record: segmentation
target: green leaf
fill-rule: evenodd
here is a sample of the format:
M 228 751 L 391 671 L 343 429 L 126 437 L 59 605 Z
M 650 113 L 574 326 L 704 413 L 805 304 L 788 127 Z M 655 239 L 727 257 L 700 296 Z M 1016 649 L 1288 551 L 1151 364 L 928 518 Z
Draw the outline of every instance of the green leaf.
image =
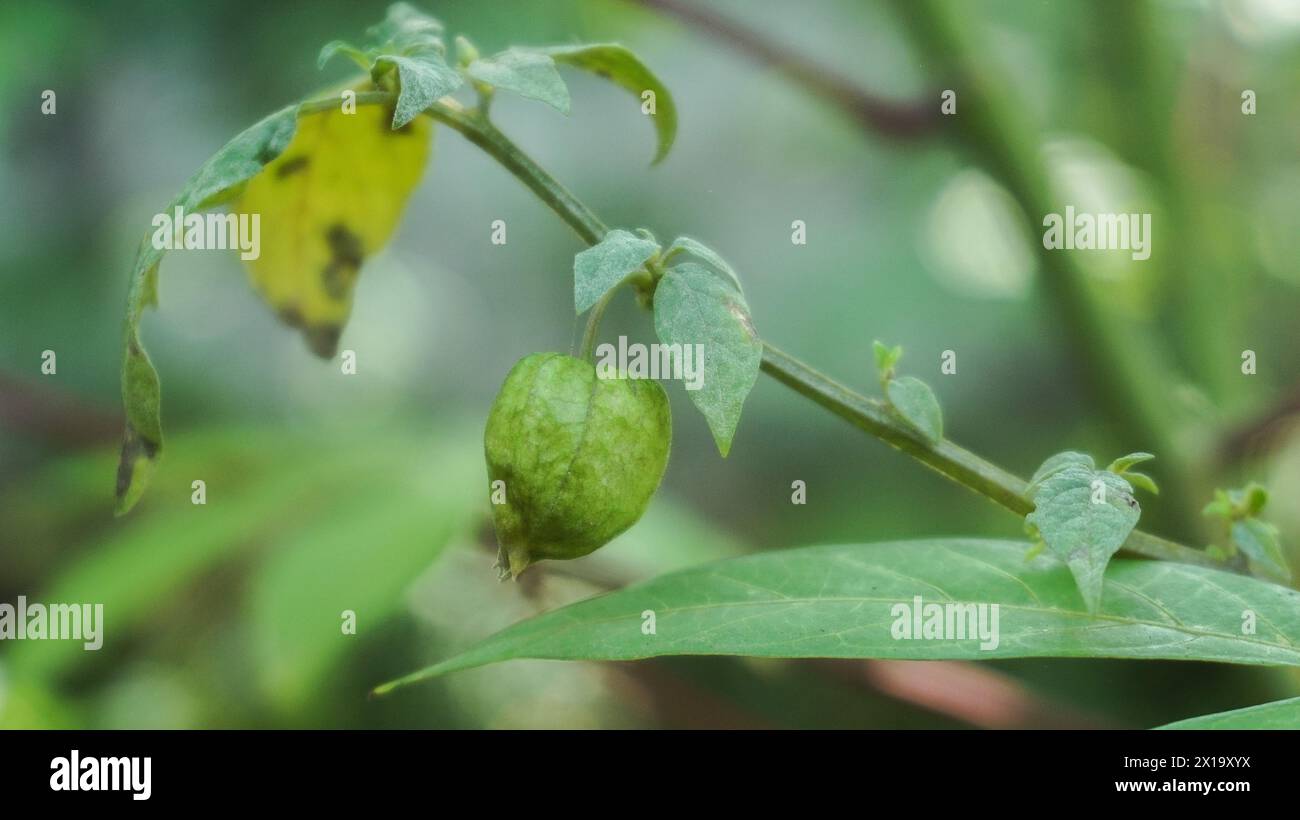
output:
M 1153 454 L 1142 452 L 1135 452 L 1115 459 L 1106 469 L 1111 472 L 1121 475 L 1125 473 L 1129 467 L 1155 458 Z
M 1030 479 L 1029 486 L 1030 493 L 1046 478 L 1063 469 L 1070 466 L 1077 466 L 1089 470 L 1094 469 L 1095 463 L 1090 455 L 1074 451 L 1063 451 L 1052 456 L 1043 462 Z
M 381 49 L 406 52 L 430 48 L 442 50 L 441 34 L 444 28 L 441 22 L 406 2 L 398 2 L 389 6 L 384 21 L 369 28 L 367 34 Z
M 1263 486 L 1252 482 L 1243 491 L 1244 497 L 1244 507 L 1247 515 L 1253 516 L 1258 514 L 1264 507 L 1267 503 L 1269 497 L 1268 492 Z
M 705 417 L 721 454 L 724 458 L 729 451 L 745 400 L 756 381 L 762 357 L 762 344 L 755 330 L 743 295 L 703 266 L 693 263 L 683 263 L 669 269 L 658 283 L 654 298 L 655 326 L 660 342 L 670 345 L 700 344 L 703 355 L 703 382 L 700 389 L 686 391 Z
M 358 634 L 370 634 L 405 607 L 403 592 L 421 572 L 437 559 L 454 539 L 469 533 L 480 519 L 481 457 L 471 432 L 463 430 L 457 440 L 448 435 L 443 441 L 412 440 L 422 457 L 393 464 L 389 480 L 356 486 L 294 529 L 283 533 L 249 582 L 248 615 L 259 682 L 265 695 L 284 710 L 304 710 L 333 667 L 358 645 L 341 631 L 343 611 L 355 613 Z M 437 464 L 441 481 L 429 482 L 424 471 L 428 464 Z
M 342 54 L 346 56 L 364 70 L 369 72 L 372 66 L 370 58 L 361 50 L 345 41 L 335 40 L 326 44 L 321 50 L 318 56 L 317 65 L 318 70 L 323 68 L 335 55 Z
M 1263 569 L 1285 580 L 1291 578 L 1291 572 L 1279 543 L 1277 527 L 1254 517 L 1248 517 L 1231 524 L 1231 535 L 1233 543 L 1246 555 Z
M 377 81 L 389 65 L 395 67 L 399 74 L 400 87 L 391 127 L 395 130 L 405 126 L 436 101 L 459 88 L 463 81 L 460 74 L 448 65 L 439 52 L 428 50 L 411 56 L 381 55 L 375 59 L 372 75 Z
M 1101 606 L 1103 577 L 1107 564 L 1139 521 L 1140 508 L 1128 483 L 1110 471 L 1097 471 L 1076 463 L 1061 467 L 1040 480 L 1033 495 L 1035 509 L 1026 519 L 1037 527 L 1050 551 L 1068 564 L 1075 577 L 1086 608 L 1092 613 Z
M 889 347 L 876 339 L 873 343 L 873 353 L 879 377 L 883 383 L 893 378 L 895 368 L 903 353 L 902 346 Z
M 739 277 L 732 267 L 717 253 L 693 238 L 682 236 L 675 239 L 664 255 L 664 263 L 670 262 L 672 258 L 680 253 L 686 253 L 704 262 L 724 276 L 735 286 L 737 290 L 743 292 Z
M 958 659 L 968 660 L 1025 657 L 1099 657 L 1190 660 L 1300 667 L 1300 592 L 1244 576 L 1173 562 L 1116 560 L 1109 569 L 1105 605 L 1093 615 L 1083 611 L 1070 572 L 1047 554 L 1026 562 L 1024 542 L 956 539 L 825 546 L 767 552 L 680 571 L 531 618 L 493 635 L 467 651 L 376 691 L 385 692 L 405 683 L 510 659 L 628 660 L 668 655 L 736 655 L 791 658 Z M 975 638 L 919 639 L 899 636 L 918 595 L 923 607 L 933 603 L 998 604 L 997 642 Z M 1245 607 L 1258 613 L 1259 633 L 1242 636 L 1239 615 Z M 647 609 L 655 616 L 655 634 L 642 632 Z M 992 633 L 992 609 L 986 611 L 986 634 Z
M 1124 477 L 1134 488 L 1144 490 L 1154 495 L 1159 495 L 1159 488 L 1155 481 L 1149 476 L 1143 473 L 1131 471 L 1124 471 Z
M 554 59 L 543 51 L 516 48 L 505 51 L 492 57 L 475 60 L 467 67 L 467 73 L 474 79 L 500 89 L 511 91 L 527 98 L 543 102 L 566 114 L 570 111 L 570 96 L 566 85 L 556 69 Z
M 1300 697 L 1265 704 L 1195 717 L 1156 727 L 1161 730 L 1210 730 L 1221 729 L 1230 730 L 1253 729 L 1300 729 Z
M 131 277 L 123 339 L 123 362 L 121 380 L 126 422 L 116 482 L 116 514 L 121 515 L 130 510 L 142 495 L 162 450 L 159 377 L 140 339 L 139 326 L 145 307 L 157 307 L 157 274 L 164 251 L 155 247 L 147 236 L 139 248 Z M 168 207 L 168 213 L 178 207 L 188 213 L 224 202 L 238 195 L 245 183 L 282 153 L 293 138 L 297 125 L 297 108 L 295 104 L 270 115 L 235 137 L 199 168 Z
M 892 379 L 886 384 L 886 394 L 893 409 L 911 426 L 923 434 L 926 439 L 933 443 L 940 441 L 943 437 L 941 409 L 934 394 L 928 385 L 915 377 L 906 376 Z
M 657 164 L 666 157 L 674 141 L 677 127 L 677 113 L 671 93 L 646 66 L 626 47 L 616 44 L 591 44 L 587 45 L 554 47 L 545 50 L 555 61 L 597 74 L 623 87 L 635 95 L 643 107 L 646 103 L 643 94 L 648 91 L 653 92 L 655 107 L 652 117 L 656 131 L 658 146 L 652 164 Z
M 608 232 L 598 244 L 577 254 L 574 261 L 574 291 L 576 312 L 580 314 L 591 308 L 609 291 L 643 266 L 659 249 L 659 245 L 651 240 L 640 238 L 626 230 L 615 229 Z
M 1228 493 L 1221 489 L 1216 489 L 1214 499 L 1203 508 L 1202 514 L 1207 517 L 1217 517 L 1228 523 L 1234 516 L 1234 505 Z

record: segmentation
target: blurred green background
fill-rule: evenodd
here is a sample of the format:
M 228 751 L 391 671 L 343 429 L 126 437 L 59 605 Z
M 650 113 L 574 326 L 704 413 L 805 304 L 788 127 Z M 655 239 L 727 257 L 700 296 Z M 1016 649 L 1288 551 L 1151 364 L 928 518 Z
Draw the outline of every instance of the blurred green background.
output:
M 447 654 L 513 621 L 611 586 L 722 556 L 801 544 L 957 535 L 1021 537 L 1017 519 L 858 432 L 763 376 L 749 399 L 730 458 L 720 460 L 699 414 L 672 384 L 676 436 L 665 483 L 642 522 L 601 552 L 574 564 L 542 566 L 515 585 L 496 582 L 481 453 L 482 420 L 510 365 L 525 354 L 574 344 L 570 266 L 582 243 L 514 179 L 452 131 L 438 129 L 434 156 L 393 243 L 365 267 L 342 346 L 358 351 L 358 376 L 316 359 L 256 298 L 234 253 L 171 253 L 161 266 L 159 311 L 146 314 L 142 332 L 162 378 L 167 452 L 144 502 L 123 520 L 111 515 L 120 416 L 118 378 L 123 307 L 133 253 L 150 220 L 202 161 L 250 122 L 347 74 L 343 60 L 317 72 L 316 51 L 331 38 L 356 39 L 384 14 L 385 2 L 4 3 L 0 15 L 0 191 L 0 600 L 103 602 L 107 640 L 99 653 L 52 641 L 0 644 L 0 727 L 217 727 L 1144 726 L 1300 693 L 1295 673 L 1197 664 L 1048 660 L 984 665 L 683 659 L 611 665 L 516 662 L 465 673 L 375 701 L 367 688 Z M 497 123 L 611 224 L 700 237 L 740 270 L 761 335 L 847 383 L 873 394 L 872 339 L 904 345 L 904 367 L 935 385 L 952 439 L 1022 475 L 1058 449 L 1089 449 L 1105 460 L 1143 445 L 1085 381 L 1079 353 L 1095 340 L 1069 337 L 1043 290 L 1040 245 L 1008 191 L 943 130 L 887 140 L 798 82 L 701 27 L 627 0 L 429 0 L 424 7 L 489 54 L 505 46 L 617 40 L 633 47 L 676 95 L 680 132 L 669 160 L 651 170 L 653 133 L 622 89 L 566 71 L 574 99 L 571 117 L 517 97 L 496 102 Z M 1300 393 L 1300 254 L 1300 6 L 1282 0 L 1188 3 L 987 2 L 951 5 L 1038 135 L 1053 180 L 1080 210 L 1154 213 L 1154 255 L 1146 264 L 1105 252 L 1082 260 L 1103 310 L 1174 364 L 1151 378 L 1167 385 L 1168 418 L 1154 420 L 1196 467 L 1195 492 L 1262 480 L 1294 565 L 1300 540 Z M 937 106 L 942 81 L 908 40 L 893 7 L 854 0 L 729 0 L 697 5 L 888 100 Z M 1210 534 L 1163 499 L 1145 501 L 1144 527 L 1202 545 Z M 607 315 L 603 333 L 650 341 L 650 318 L 621 298 Z M 958 374 L 938 375 L 940 351 L 957 351 Z M 1241 350 L 1257 351 L 1258 375 L 1240 375 Z M 357 611 L 358 635 L 340 634 L 341 610 Z M 189 504 L 192 480 L 207 481 L 207 506 Z M 1242 116 L 1240 91 L 1255 90 L 1259 114 Z M 508 222 L 508 244 L 489 243 L 492 220 Z M 42 90 L 57 91 L 57 115 L 40 114 Z M 807 482 L 807 506 L 789 503 L 793 480 Z M 57 375 L 40 374 L 45 349 L 57 352 Z M 790 243 L 794 219 L 807 223 L 807 245 Z M 1140 6 L 1146 29 L 1115 25 Z

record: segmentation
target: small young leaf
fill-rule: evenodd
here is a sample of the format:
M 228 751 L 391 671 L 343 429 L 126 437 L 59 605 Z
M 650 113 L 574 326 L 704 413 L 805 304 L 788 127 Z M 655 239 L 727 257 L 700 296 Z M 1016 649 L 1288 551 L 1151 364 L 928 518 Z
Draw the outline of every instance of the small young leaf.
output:
M 544 50 L 557 62 L 567 64 L 602 76 L 630 91 L 645 106 L 645 92 L 654 92 L 654 113 L 650 114 L 657 134 L 658 148 L 652 164 L 656 164 L 666 157 L 675 139 L 677 123 L 677 112 L 670 92 L 646 66 L 626 47 L 616 44 L 591 44 L 587 45 L 554 47 Z
M 722 456 L 727 456 L 745 399 L 756 381 L 762 357 L 762 344 L 753 326 L 748 307 L 742 295 L 711 271 L 696 263 L 683 263 L 669 269 L 659 282 L 654 297 L 654 316 L 657 335 L 662 343 L 670 345 L 699 344 L 703 353 L 703 383 L 700 389 L 686 391 L 705 417 Z
M 597 303 L 605 294 L 643 266 L 660 248 L 653 240 L 640 238 L 626 230 L 615 229 L 608 232 L 599 243 L 577 254 L 574 261 L 574 292 L 576 313 L 581 314 Z
M 1155 481 L 1149 476 L 1143 473 L 1131 471 L 1124 471 L 1123 476 L 1134 488 L 1143 490 L 1155 495 L 1159 495 L 1159 488 Z
M 704 262 L 726 277 L 735 286 L 737 290 L 743 292 L 739 277 L 732 267 L 717 253 L 693 238 L 682 236 L 675 239 L 664 255 L 664 263 L 667 264 L 672 258 L 680 253 L 686 253 Z
M 248 183 L 232 209 L 239 214 L 260 215 L 261 231 L 260 255 L 246 262 L 252 284 L 286 324 L 300 328 L 314 353 L 325 358 L 332 357 L 351 309 L 352 293 L 364 260 L 381 249 L 395 230 L 407 200 L 421 176 L 429 154 L 432 126 L 428 118 L 417 119 L 400 132 L 387 129 L 388 111 L 379 106 L 365 106 L 348 115 L 335 108 L 301 117 L 296 136 L 283 153 Z
M 395 67 L 399 75 L 400 85 L 397 103 L 393 113 L 391 128 L 395 130 L 405 126 L 436 101 L 459 88 L 463 81 L 460 74 L 448 65 L 438 51 L 424 50 L 411 56 L 383 55 L 376 58 L 372 74 L 377 80 L 388 66 Z
M 1231 498 L 1227 492 L 1221 489 L 1216 489 L 1214 499 L 1203 508 L 1202 514 L 1207 517 L 1219 518 L 1226 522 L 1230 522 L 1234 516 L 1234 505 Z
M 500 89 L 511 91 L 527 98 L 543 102 L 566 114 L 570 111 L 570 96 L 567 87 L 555 67 L 554 59 L 544 52 L 517 48 L 505 51 L 492 57 L 475 60 L 467 67 L 467 73 L 474 79 Z
M 1244 495 L 1244 501 L 1243 505 L 1246 515 L 1253 516 L 1257 515 L 1261 511 L 1268 501 L 1268 492 L 1264 487 L 1256 483 L 1252 482 L 1242 491 Z
M 888 347 L 876 339 L 873 343 L 873 353 L 878 373 L 882 382 L 886 382 L 893 377 L 895 368 L 903 353 L 902 346 Z
M 889 380 L 886 386 L 886 394 L 893 409 L 911 426 L 920 432 L 932 443 L 940 441 L 943 437 L 941 409 L 934 394 L 929 386 L 915 377 L 906 376 Z
M 1038 527 L 1050 551 L 1066 562 L 1075 578 L 1088 612 L 1097 612 L 1101 604 L 1103 577 L 1107 565 L 1136 525 L 1140 516 L 1140 507 L 1132 495 L 1132 488 L 1125 480 L 1111 472 L 1092 470 L 1078 463 L 1060 467 L 1039 481 L 1034 496 L 1035 510 L 1026 518 Z
M 1043 480 L 1066 467 L 1075 466 L 1081 467 L 1091 471 L 1095 466 L 1093 458 L 1086 454 L 1074 451 L 1063 451 L 1050 457 L 1043 462 L 1030 479 L 1028 490 L 1031 495 L 1035 489 Z
M 1278 530 L 1276 526 L 1253 517 L 1248 517 L 1232 524 L 1231 535 L 1233 543 L 1254 562 L 1267 572 L 1284 580 L 1290 580 L 1291 573 L 1278 540 Z
M 1142 452 L 1134 452 L 1116 459 L 1105 469 L 1116 474 L 1123 475 L 1132 466 L 1155 458 L 1153 454 Z
M 147 236 L 139 248 L 131 279 L 123 341 L 122 391 L 126 414 L 126 424 L 117 475 L 115 513 L 121 516 L 131 509 L 142 495 L 162 450 L 160 414 L 160 380 L 140 338 L 139 325 L 145 307 L 157 307 L 157 279 L 159 264 L 164 253 Z M 227 201 L 241 191 L 245 183 L 282 153 L 294 137 L 297 125 L 297 108 L 295 104 L 270 115 L 239 134 L 212 156 L 188 181 L 168 208 L 170 213 L 176 206 L 189 213 Z

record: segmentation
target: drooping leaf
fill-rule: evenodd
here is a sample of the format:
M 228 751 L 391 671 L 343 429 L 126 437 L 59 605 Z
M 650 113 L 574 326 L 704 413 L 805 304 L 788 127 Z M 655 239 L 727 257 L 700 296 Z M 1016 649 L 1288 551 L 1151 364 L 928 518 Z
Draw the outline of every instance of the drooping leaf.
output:
M 1300 697 L 1223 712 L 1199 716 L 1156 727 L 1162 730 L 1217 730 L 1265 729 L 1270 730 L 1287 729 L 1291 730 L 1300 729 Z
M 1050 551 L 1068 564 L 1077 581 L 1079 590 L 1088 611 L 1097 612 L 1101 606 L 1104 571 L 1111 558 L 1120 548 L 1140 518 L 1140 508 L 1128 483 L 1114 473 L 1089 469 L 1081 463 L 1063 465 L 1038 481 L 1033 496 L 1035 510 L 1025 519 L 1036 527 Z
M 926 383 L 914 377 L 906 376 L 892 379 L 886 384 L 886 394 L 893 409 L 912 427 L 922 433 L 924 437 L 932 443 L 940 441 L 943 437 L 942 413 L 935 395 Z
M 545 50 L 555 61 L 597 74 L 623 87 L 635 95 L 642 106 L 648 105 L 645 92 L 653 92 L 654 112 L 646 115 L 652 118 L 657 136 L 657 152 L 651 164 L 656 164 L 666 157 L 674 141 L 677 127 L 677 112 L 671 94 L 659 79 L 626 47 L 616 44 L 590 44 L 584 45 L 554 47 Z
M 396 228 L 408 198 L 420 178 L 430 150 L 431 122 L 423 117 L 394 132 L 387 127 L 389 112 L 381 106 L 360 106 L 351 114 L 333 109 L 302 116 L 295 139 L 264 171 L 249 181 L 232 210 L 242 214 L 260 214 L 261 254 L 247 263 L 252 284 L 285 323 L 301 329 L 312 350 L 321 357 L 332 357 L 351 308 L 353 289 L 364 261 L 383 247 Z
M 762 343 L 755 330 L 743 295 L 708 269 L 695 263 L 683 263 L 669 269 L 658 283 L 654 298 L 654 316 L 657 335 L 663 344 L 676 345 L 697 344 L 703 355 L 703 382 L 699 390 L 687 390 L 691 399 L 704 415 L 721 454 L 725 457 L 729 451 L 745 400 L 756 381 L 762 357 Z
M 737 289 L 743 293 L 743 289 L 738 275 L 732 267 L 716 252 L 695 239 L 684 236 L 679 236 L 673 242 L 664 255 L 665 264 L 679 253 L 686 253 L 704 262 L 728 279 Z
M 599 243 L 577 254 L 574 261 L 574 288 L 576 313 L 580 314 L 591 308 L 611 289 L 615 287 L 638 269 L 659 250 L 658 244 L 648 239 L 641 238 L 625 230 L 615 229 L 608 232 Z
M 1247 517 L 1231 524 L 1231 535 L 1233 543 L 1252 561 L 1271 574 L 1285 580 L 1291 578 L 1291 572 L 1279 543 L 1277 526 L 1253 517 Z
M 491 57 L 475 60 L 467 67 L 467 73 L 474 79 L 500 89 L 508 90 L 530 99 L 541 101 L 567 114 L 570 108 L 570 96 L 566 85 L 556 69 L 554 59 L 543 51 L 528 49 L 513 48 Z
M 123 339 L 122 389 L 126 423 L 116 481 L 116 515 L 123 515 L 135 505 L 143 493 L 162 450 L 159 377 L 141 341 L 139 327 L 145 306 L 157 307 L 158 269 L 164 252 L 148 236 L 141 242 L 131 277 Z M 238 195 L 245 183 L 281 154 L 293 138 L 297 124 L 297 105 L 287 107 L 263 119 L 235 137 L 208 160 L 190 179 L 166 210 L 171 213 L 177 207 L 189 213 L 218 204 Z
M 794 658 L 951 659 L 978 660 L 1021 657 L 1101 657 L 1215 661 L 1232 663 L 1300 666 L 1300 592 L 1248 577 L 1172 562 L 1116 560 L 1110 567 L 1105 605 L 1091 615 L 1082 606 L 1071 574 L 1061 562 L 1045 554 L 1026 562 L 1024 542 L 956 539 L 825 546 L 767 552 L 675 572 L 526 620 L 488 638 L 469 650 L 379 690 L 454 671 L 512 659 L 629 660 L 667 655 L 735 655 Z M 985 609 L 984 630 L 974 629 L 961 636 L 945 627 L 949 604 L 998 604 L 996 630 L 991 609 Z M 1258 612 L 1259 633 L 1242 636 L 1239 616 L 1243 607 Z M 940 637 L 925 639 L 930 604 L 940 605 Z M 655 634 L 643 633 L 646 610 L 655 614 Z M 913 637 L 917 611 L 922 615 L 921 638 Z
M 459 88 L 463 81 L 460 74 L 448 65 L 438 51 L 426 50 L 408 56 L 392 55 L 381 55 L 375 58 L 372 74 L 377 82 L 389 65 L 397 70 L 399 78 L 398 100 L 392 114 L 391 128 L 395 130 L 401 129 L 413 121 L 430 105 Z

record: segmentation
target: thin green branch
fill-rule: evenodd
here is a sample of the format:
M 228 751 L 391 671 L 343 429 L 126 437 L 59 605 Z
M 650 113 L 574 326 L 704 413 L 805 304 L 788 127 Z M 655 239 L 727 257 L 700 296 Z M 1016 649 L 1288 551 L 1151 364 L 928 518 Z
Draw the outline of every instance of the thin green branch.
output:
M 761 369 L 773 378 L 858 427 L 967 488 L 986 497 L 1022 518 L 1035 507 L 1025 494 L 1026 482 L 945 439 L 933 444 L 919 437 L 904 423 L 894 418 L 879 402 L 856 393 L 800 361 L 765 343 Z M 607 231 L 605 224 L 587 207 L 476 111 L 470 110 L 451 99 L 443 99 L 426 110 L 431 117 L 455 129 L 510 171 L 591 245 L 598 243 Z M 1219 567 L 1223 566 L 1201 551 L 1135 530 L 1123 545 L 1130 552 L 1152 558 Z M 393 101 L 393 94 L 370 92 L 358 95 L 357 104 L 385 104 Z M 303 103 L 304 112 L 338 105 L 337 100 Z

